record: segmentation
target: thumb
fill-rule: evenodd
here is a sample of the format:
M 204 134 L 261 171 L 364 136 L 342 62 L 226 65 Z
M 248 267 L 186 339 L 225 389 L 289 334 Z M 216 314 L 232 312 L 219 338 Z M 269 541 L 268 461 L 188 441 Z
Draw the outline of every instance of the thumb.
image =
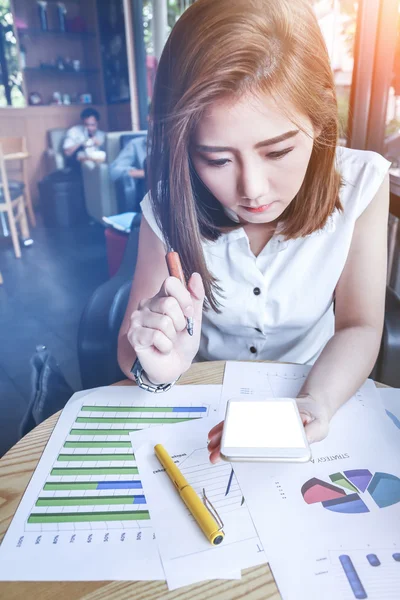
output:
M 193 273 L 190 278 L 187 285 L 189 291 L 191 295 L 193 300 L 194 310 L 194 317 L 201 318 L 205 296 L 205 292 L 203 283 L 201 277 L 199 273 Z
M 307 439 L 310 444 L 321 441 L 323 439 L 327 436 L 329 428 L 329 424 L 324 422 L 319 419 L 315 419 L 310 422 L 305 424 L 305 430 Z

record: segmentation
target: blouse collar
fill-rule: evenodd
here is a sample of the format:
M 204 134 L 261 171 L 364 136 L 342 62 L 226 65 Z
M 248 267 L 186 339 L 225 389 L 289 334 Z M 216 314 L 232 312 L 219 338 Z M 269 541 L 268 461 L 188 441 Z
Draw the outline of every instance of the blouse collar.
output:
M 268 247 L 270 251 L 277 252 L 284 251 L 293 240 L 289 240 L 281 233 L 282 227 L 278 224 L 277 228 L 266 248 Z M 207 241 L 206 244 L 220 244 L 233 242 L 243 238 L 249 239 L 243 227 L 240 227 L 224 233 L 215 241 Z M 334 233 L 336 229 L 336 223 L 335 223 L 338 211 L 336 209 L 328 218 L 326 224 L 322 228 L 311 234 L 310 236 Z M 222 207 L 225 213 L 234 223 L 240 223 L 238 215 L 230 208 Z

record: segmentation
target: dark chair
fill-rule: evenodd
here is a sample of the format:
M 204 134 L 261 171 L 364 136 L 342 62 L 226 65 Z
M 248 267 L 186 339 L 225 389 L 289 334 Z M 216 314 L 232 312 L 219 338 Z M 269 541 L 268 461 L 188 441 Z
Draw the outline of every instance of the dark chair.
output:
M 83 389 L 109 385 L 125 378 L 117 363 L 117 350 L 118 334 L 128 302 L 129 294 L 137 259 L 139 231 L 139 226 L 135 226 L 130 233 L 122 262 L 118 271 L 112 278 L 103 284 L 93 293 L 84 310 L 80 322 L 78 332 L 78 355 L 82 385 Z
M 385 319 L 381 347 L 374 375 L 376 380 L 393 387 L 400 387 L 400 297 L 388 286 L 386 296 Z

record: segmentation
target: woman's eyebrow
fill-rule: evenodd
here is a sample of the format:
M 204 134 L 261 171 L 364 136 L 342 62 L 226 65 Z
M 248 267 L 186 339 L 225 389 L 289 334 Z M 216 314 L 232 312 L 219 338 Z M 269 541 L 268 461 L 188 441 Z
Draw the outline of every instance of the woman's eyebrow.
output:
M 267 146 L 272 145 L 284 141 L 293 137 L 299 133 L 299 130 L 292 130 L 270 139 L 259 142 L 255 146 L 256 149 Z M 235 151 L 235 149 L 231 147 L 225 146 L 210 146 L 199 144 L 195 145 L 195 150 L 203 152 L 218 152 Z

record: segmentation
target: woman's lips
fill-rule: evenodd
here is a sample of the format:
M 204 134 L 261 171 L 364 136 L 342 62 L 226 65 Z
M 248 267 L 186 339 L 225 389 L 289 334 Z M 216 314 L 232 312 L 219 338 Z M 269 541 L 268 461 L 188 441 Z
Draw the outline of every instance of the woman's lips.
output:
M 268 210 L 274 203 L 273 201 L 272 203 L 263 205 L 258 207 L 249 207 L 243 206 L 244 209 L 249 212 L 254 213 L 262 213 Z

